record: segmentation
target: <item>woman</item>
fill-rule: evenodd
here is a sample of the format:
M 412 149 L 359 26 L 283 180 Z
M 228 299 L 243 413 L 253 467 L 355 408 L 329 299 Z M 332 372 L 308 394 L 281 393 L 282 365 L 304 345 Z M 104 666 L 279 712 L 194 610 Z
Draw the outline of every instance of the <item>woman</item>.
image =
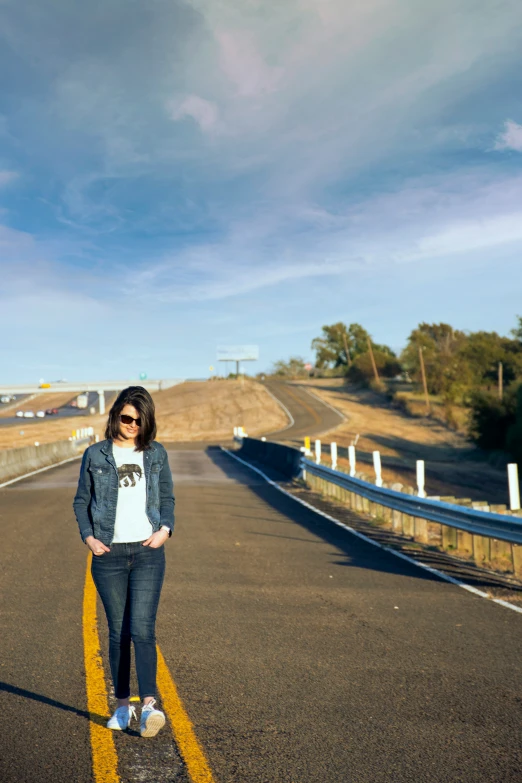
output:
M 109 631 L 109 652 L 111 672 L 118 707 L 106 725 L 112 730 L 126 730 L 137 713 L 130 703 L 130 665 L 131 639 L 134 645 L 137 678 L 142 702 L 140 732 L 142 737 L 154 737 L 165 723 L 165 715 L 155 707 L 157 658 L 155 635 L 155 621 L 165 570 L 164 542 L 172 534 L 174 523 L 174 502 L 172 477 L 165 448 L 154 440 L 156 429 L 154 402 L 146 389 L 140 386 L 131 386 L 121 392 L 110 410 L 104 440 L 88 447 L 83 456 L 77 492 L 73 504 L 82 539 L 92 552 L 92 575 L 106 613 Z

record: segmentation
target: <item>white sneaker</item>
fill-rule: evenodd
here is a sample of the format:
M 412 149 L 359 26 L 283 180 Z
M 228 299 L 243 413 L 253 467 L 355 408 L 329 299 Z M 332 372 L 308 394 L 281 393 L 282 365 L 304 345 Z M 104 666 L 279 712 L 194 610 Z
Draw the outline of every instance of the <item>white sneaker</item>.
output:
M 113 730 L 124 730 L 128 729 L 132 718 L 137 719 L 135 708 L 132 706 L 122 706 L 117 708 L 115 712 L 109 720 L 106 727 Z
M 165 724 L 165 716 L 163 712 L 154 708 L 155 700 L 153 699 L 142 708 L 140 724 L 140 733 L 142 737 L 154 737 Z

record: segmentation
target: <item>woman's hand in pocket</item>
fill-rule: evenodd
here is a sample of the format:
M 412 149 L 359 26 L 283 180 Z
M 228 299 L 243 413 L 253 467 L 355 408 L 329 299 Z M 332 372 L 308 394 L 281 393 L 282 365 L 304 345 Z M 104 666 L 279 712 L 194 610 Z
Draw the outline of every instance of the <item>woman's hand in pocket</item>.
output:
M 153 533 L 148 539 L 143 542 L 143 546 L 148 546 L 152 548 L 158 548 L 163 545 L 169 536 L 169 531 L 163 528 Z
M 110 548 L 100 541 L 93 536 L 88 536 L 84 541 L 91 550 L 95 556 L 100 556 L 107 552 L 110 552 Z

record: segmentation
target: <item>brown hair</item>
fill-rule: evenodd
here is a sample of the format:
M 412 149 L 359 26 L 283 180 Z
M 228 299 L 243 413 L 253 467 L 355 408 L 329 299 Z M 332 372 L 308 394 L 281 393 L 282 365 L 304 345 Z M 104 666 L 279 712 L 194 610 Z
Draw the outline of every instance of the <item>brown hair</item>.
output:
M 117 439 L 120 434 L 120 415 L 123 408 L 126 404 L 132 405 L 138 412 L 141 422 L 136 439 L 136 451 L 143 451 L 149 448 L 156 435 L 157 430 L 155 418 L 155 408 L 153 399 L 147 390 L 141 386 L 130 386 L 120 392 L 110 410 L 105 432 L 105 439 Z

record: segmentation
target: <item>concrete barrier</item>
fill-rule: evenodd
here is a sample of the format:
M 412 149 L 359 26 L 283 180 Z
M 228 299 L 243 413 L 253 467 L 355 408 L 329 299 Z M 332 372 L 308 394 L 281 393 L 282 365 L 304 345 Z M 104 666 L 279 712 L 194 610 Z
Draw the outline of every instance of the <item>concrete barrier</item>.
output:
M 242 441 L 242 446 L 239 454 L 248 461 L 255 461 L 272 467 L 289 479 L 293 479 L 299 475 L 301 471 L 302 452 L 294 448 L 282 445 L 274 442 L 264 441 L 246 437 Z
M 90 442 L 89 437 L 79 440 L 73 440 L 59 441 L 42 445 L 0 450 L 0 484 L 23 475 L 81 455 Z

